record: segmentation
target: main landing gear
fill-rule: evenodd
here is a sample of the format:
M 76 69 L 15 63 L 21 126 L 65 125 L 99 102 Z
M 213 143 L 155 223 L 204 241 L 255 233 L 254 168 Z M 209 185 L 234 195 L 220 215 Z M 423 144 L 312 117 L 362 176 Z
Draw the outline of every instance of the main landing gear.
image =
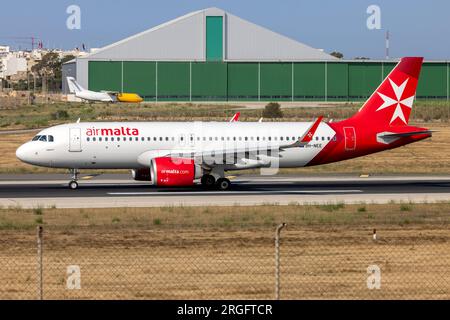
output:
M 212 175 L 206 174 L 201 178 L 201 182 L 202 186 L 208 189 L 211 189 L 216 188 L 221 191 L 225 191 L 230 189 L 231 185 L 231 183 L 229 179 L 225 178 L 220 178 L 216 180 L 216 178 Z
M 78 189 L 79 186 L 77 180 L 78 182 L 78 177 L 79 171 L 76 169 L 71 169 L 70 172 L 72 175 L 72 179 L 69 183 L 68 185 L 69 189 L 74 190 Z

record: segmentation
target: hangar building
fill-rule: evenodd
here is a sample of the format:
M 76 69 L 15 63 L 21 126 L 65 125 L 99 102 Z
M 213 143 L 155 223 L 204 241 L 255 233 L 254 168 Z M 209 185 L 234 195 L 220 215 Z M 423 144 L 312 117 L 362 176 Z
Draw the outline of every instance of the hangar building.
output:
M 360 100 L 368 97 L 395 65 L 395 61 L 340 60 L 319 50 L 254 24 L 217 8 L 209 8 L 188 14 L 103 48 L 90 54 L 69 62 L 63 66 L 63 76 L 74 75 L 82 86 L 95 91 L 105 90 L 138 93 L 147 101 L 338 101 Z M 417 94 L 418 98 L 449 99 L 449 64 L 445 62 L 427 62 L 424 66 Z M 64 89 L 67 93 L 67 86 L 64 81 Z

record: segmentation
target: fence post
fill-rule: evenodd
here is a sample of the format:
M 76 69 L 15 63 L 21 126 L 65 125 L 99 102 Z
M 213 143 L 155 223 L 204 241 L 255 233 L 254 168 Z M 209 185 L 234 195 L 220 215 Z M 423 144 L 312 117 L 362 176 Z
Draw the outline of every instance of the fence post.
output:
M 275 241 L 275 300 L 279 300 L 280 298 L 280 240 L 281 230 L 286 227 L 287 223 L 282 223 L 276 228 Z
M 38 300 L 43 300 L 43 258 L 42 260 L 43 254 L 42 246 L 43 232 L 43 227 L 38 225 L 37 230 L 37 256 L 38 268 L 37 267 L 38 274 Z

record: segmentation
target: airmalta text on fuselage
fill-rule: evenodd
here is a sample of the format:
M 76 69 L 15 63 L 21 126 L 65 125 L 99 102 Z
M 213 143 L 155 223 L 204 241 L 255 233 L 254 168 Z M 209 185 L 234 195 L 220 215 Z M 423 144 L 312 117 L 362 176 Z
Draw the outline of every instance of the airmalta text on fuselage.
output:
M 86 131 L 86 135 L 89 136 L 138 136 L 140 131 L 136 128 L 122 127 L 118 128 L 88 128 Z

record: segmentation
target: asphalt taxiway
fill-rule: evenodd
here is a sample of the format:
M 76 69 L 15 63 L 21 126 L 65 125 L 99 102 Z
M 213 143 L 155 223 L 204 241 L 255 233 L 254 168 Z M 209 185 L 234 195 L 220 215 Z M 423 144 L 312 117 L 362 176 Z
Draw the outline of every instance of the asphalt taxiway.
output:
M 71 190 L 67 188 L 68 176 L 57 174 L 53 175 L 0 175 L 0 206 L 5 207 L 19 206 L 25 208 L 43 207 L 74 208 L 142 207 L 163 206 L 205 206 L 212 205 L 223 206 L 236 205 L 249 206 L 269 204 L 317 204 L 343 202 L 348 203 L 387 203 L 392 201 L 401 202 L 423 202 L 450 201 L 450 176 L 379 176 L 363 177 L 348 175 L 320 176 L 284 175 L 274 176 L 241 176 L 232 178 L 233 188 L 229 191 L 206 190 L 199 186 L 184 188 L 164 188 L 154 187 L 150 183 L 133 181 L 129 175 L 111 174 L 92 176 L 81 176 L 79 190 Z

